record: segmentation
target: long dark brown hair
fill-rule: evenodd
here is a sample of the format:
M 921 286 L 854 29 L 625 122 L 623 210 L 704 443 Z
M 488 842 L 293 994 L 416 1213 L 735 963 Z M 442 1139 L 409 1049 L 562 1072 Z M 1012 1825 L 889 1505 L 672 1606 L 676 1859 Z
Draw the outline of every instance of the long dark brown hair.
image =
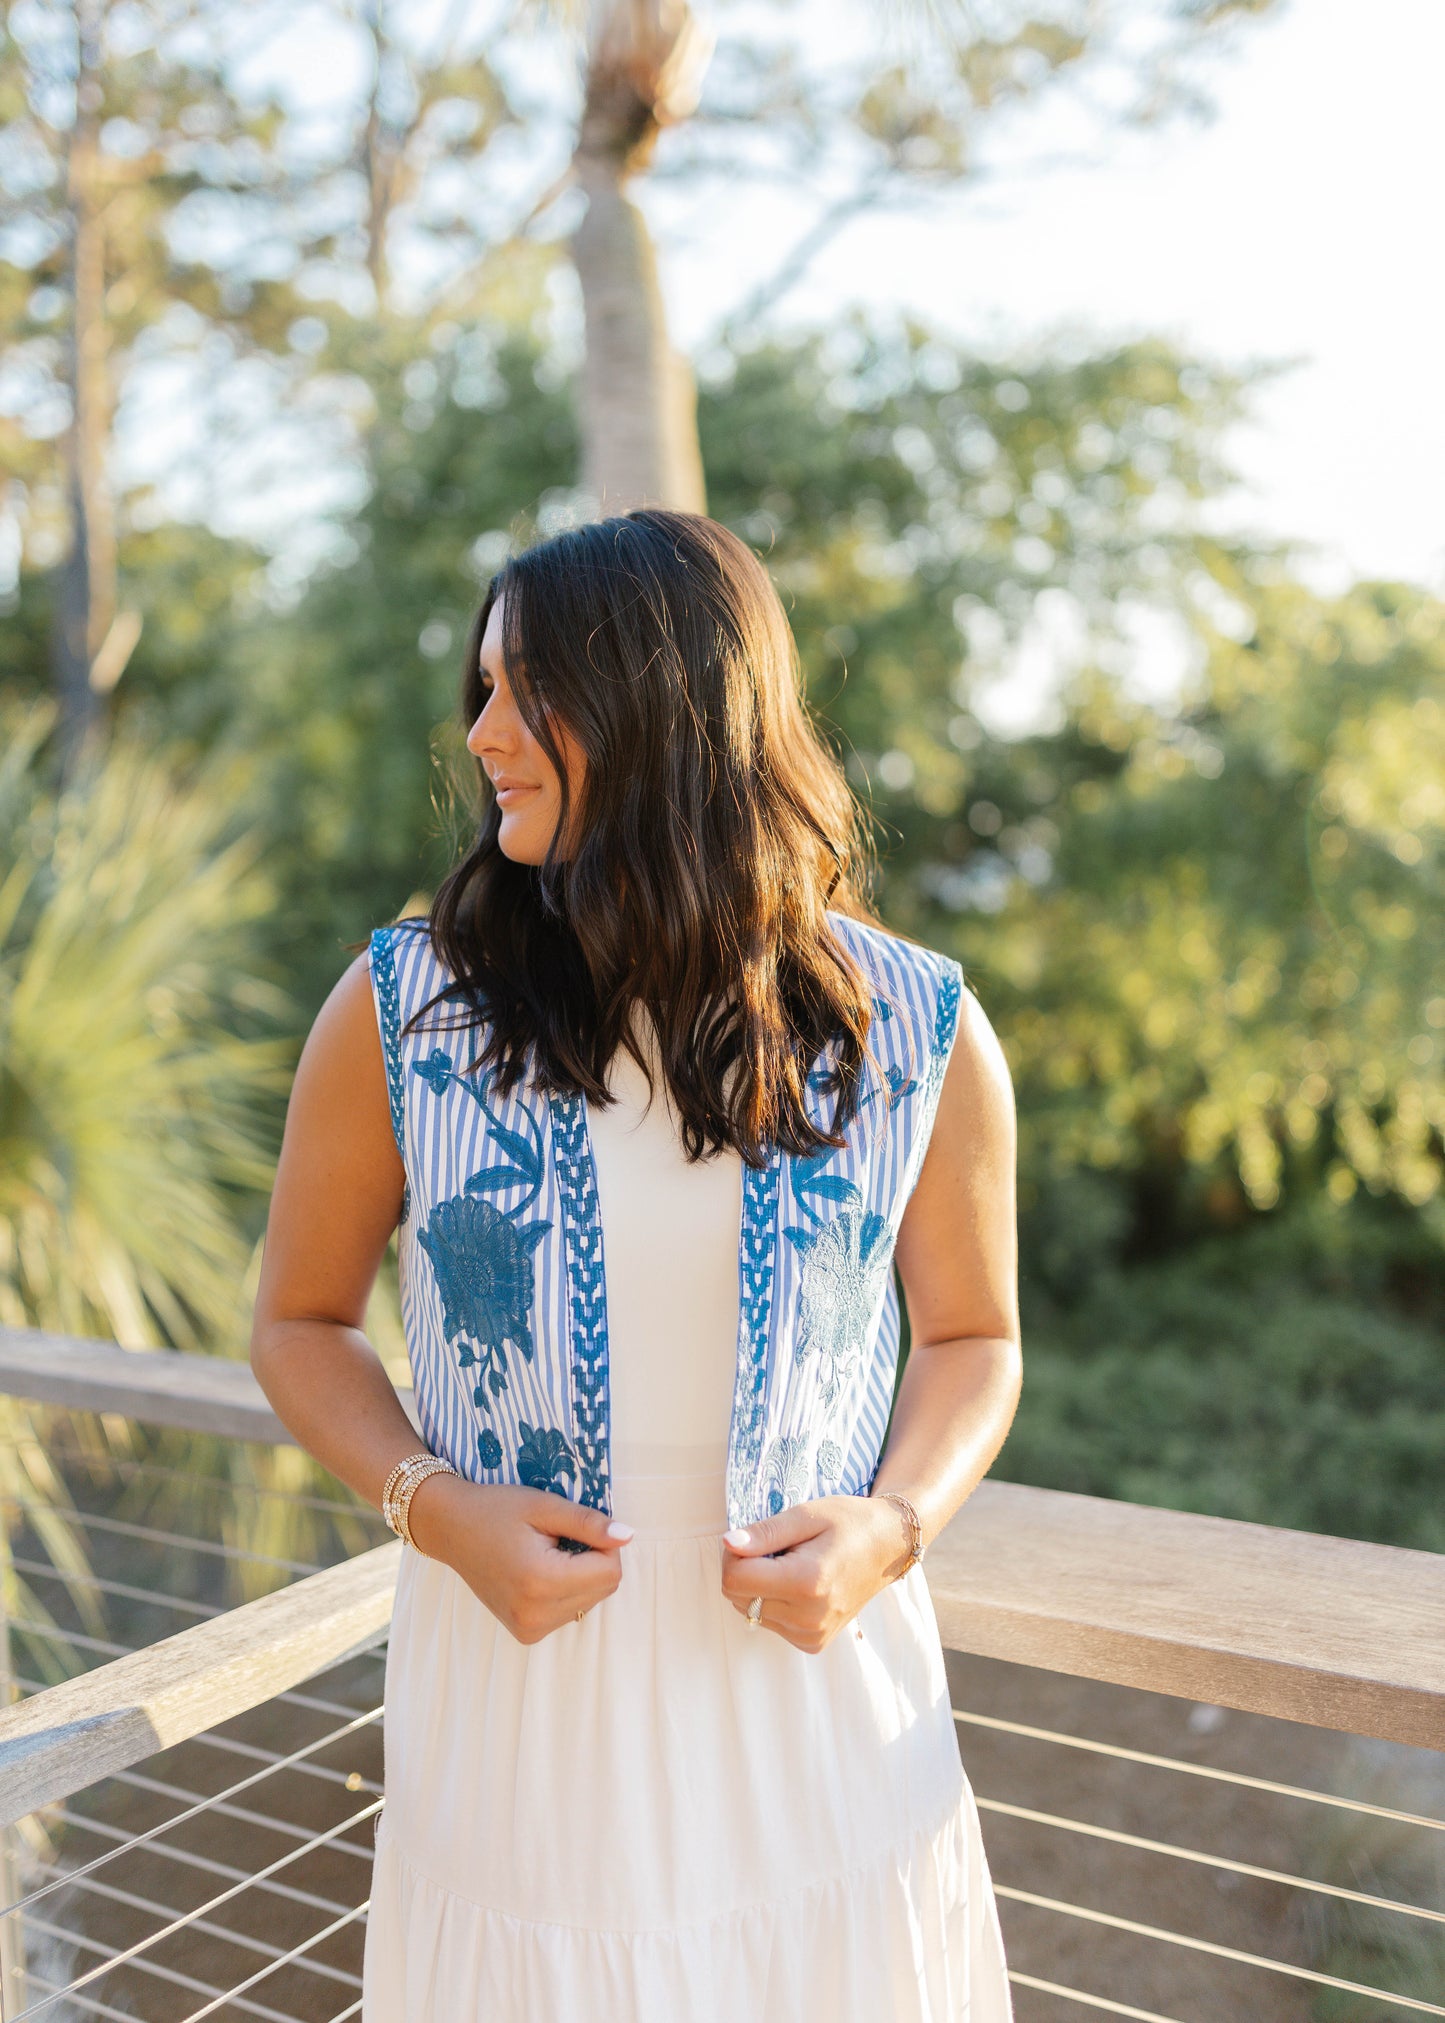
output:
M 651 1014 L 688 1158 L 728 1145 L 759 1166 L 774 1143 L 798 1155 L 838 1144 L 858 1105 L 872 1011 L 870 982 L 827 925 L 828 907 L 874 922 L 856 873 L 872 868 L 864 815 L 806 709 L 796 642 L 767 570 L 740 538 L 708 516 L 649 507 L 592 522 L 540 542 L 507 561 L 490 583 L 467 638 L 460 715 L 469 730 L 485 703 L 478 651 L 495 601 L 502 596 L 503 663 L 519 712 L 558 772 L 560 820 L 542 865 L 514 863 L 498 846 L 500 814 L 478 760 L 482 815 L 478 837 L 437 890 L 427 921 L 434 948 L 487 1035 L 476 1062 L 508 1093 L 529 1068 L 540 1087 L 606 1104 L 605 1067 L 620 1044 L 648 1068 L 628 1030 L 635 1000 Z M 833 1041 L 831 1129 L 820 1133 L 805 1111 L 806 1078 Z M 572 734 L 587 760 L 575 826 L 556 720 Z

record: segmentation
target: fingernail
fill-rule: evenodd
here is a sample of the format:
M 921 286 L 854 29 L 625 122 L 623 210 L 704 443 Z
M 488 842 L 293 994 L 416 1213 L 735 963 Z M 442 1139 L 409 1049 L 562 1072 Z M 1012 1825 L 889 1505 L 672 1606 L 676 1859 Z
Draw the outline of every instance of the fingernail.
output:
M 748 1530 L 744 1528 L 731 1528 L 723 1534 L 725 1542 L 734 1547 L 746 1547 L 750 1542 L 750 1535 Z
M 607 1526 L 607 1535 L 614 1539 L 622 1541 L 630 1540 L 633 1536 L 633 1527 L 619 1520 L 614 1520 Z

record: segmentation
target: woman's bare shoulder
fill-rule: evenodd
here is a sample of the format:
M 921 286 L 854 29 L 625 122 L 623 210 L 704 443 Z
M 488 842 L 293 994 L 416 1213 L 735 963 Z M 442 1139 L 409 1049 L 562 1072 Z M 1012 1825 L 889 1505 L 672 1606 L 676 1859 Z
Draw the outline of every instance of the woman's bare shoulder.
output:
M 307 1121 L 325 1124 L 356 1150 L 372 1144 L 388 1166 L 398 1159 L 392 1128 L 385 1062 L 368 955 L 364 950 L 342 972 L 316 1015 L 302 1050 L 293 1087 L 292 1108 L 300 1107 Z
M 1017 1336 L 1016 1121 L 1012 1084 L 1003 1048 L 983 1007 L 971 989 L 962 990 L 956 1030 L 922 1167 L 901 1221 L 896 1251 L 917 1339 L 938 1340 L 966 1336 Z
M 359 952 L 337 979 L 315 1017 L 307 1043 L 308 1048 L 314 1041 L 327 1058 L 339 1053 L 358 1059 L 372 1060 L 385 1071 L 373 986 L 369 951 Z
M 903 1221 L 917 1225 L 940 1215 L 948 1219 L 957 1212 L 960 1199 L 986 1189 L 1012 1192 L 1017 1133 L 1016 1109 L 1011 1076 L 1002 1046 L 982 1004 L 967 986 L 961 992 L 956 1026 L 939 1093 L 923 1164 Z
M 957 1028 L 942 1087 L 940 1105 L 965 1111 L 977 1121 L 980 1113 L 997 1121 L 1013 1117 L 1013 1084 L 1003 1047 L 984 1007 L 972 989 L 966 985 L 960 993 Z
M 349 963 L 321 1005 L 304 1044 L 292 1084 L 271 1203 L 256 1310 L 256 1326 L 291 1317 L 327 1318 L 360 1328 L 379 1263 L 402 1210 L 405 1175 L 392 1129 L 383 1050 L 365 954 Z

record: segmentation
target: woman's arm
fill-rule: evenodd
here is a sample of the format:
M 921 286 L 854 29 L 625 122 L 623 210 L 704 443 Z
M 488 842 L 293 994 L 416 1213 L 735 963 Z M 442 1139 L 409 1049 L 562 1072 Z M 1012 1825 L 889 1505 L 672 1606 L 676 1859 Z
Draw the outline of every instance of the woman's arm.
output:
M 942 1529 L 983 1477 L 1003 1444 L 1017 1405 L 1021 1382 L 1016 1216 L 1016 1126 L 1011 1080 L 1000 1044 L 978 1000 L 965 989 L 956 1037 L 925 1162 L 900 1226 L 895 1253 L 904 1287 L 910 1324 L 909 1351 L 872 1495 L 898 1489 L 918 1510 L 926 1543 Z
M 916 1506 L 926 1544 L 944 1527 L 992 1464 L 1012 1420 L 1021 1384 L 1016 1239 L 1016 1126 L 1011 1081 L 1001 1048 L 981 1005 L 967 990 L 922 1169 L 900 1225 L 895 1251 L 906 1298 L 912 1339 L 871 1496 L 817 1498 L 747 1527 L 745 1545 L 729 1534 L 723 1588 L 741 1611 L 754 1594 L 764 1595 L 764 1622 L 803 1650 L 818 1651 L 897 1572 L 909 1543 L 909 1529 L 898 1506 L 884 1500 L 883 1491 L 898 1490 Z
M 366 957 L 349 966 L 324 1004 L 305 1043 L 293 1084 L 269 1214 L 251 1341 L 251 1364 L 274 1410 L 301 1445 L 376 1508 L 392 1465 L 423 1446 L 363 1329 L 367 1302 L 401 1206 L 404 1174 L 391 1126 L 385 1070 Z M 520 1640 L 533 1641 L 614 1589 L 620 1576 L 619 1536 L 609 1535 L 607 1514 L 543 1491 L 434 1475 L 417 1488 L 409 1515 L 419 1549 L 448 1561 Z M 576 1538 L 597 1549 L 583 1555 L 556 1547 L 557 1536 Z

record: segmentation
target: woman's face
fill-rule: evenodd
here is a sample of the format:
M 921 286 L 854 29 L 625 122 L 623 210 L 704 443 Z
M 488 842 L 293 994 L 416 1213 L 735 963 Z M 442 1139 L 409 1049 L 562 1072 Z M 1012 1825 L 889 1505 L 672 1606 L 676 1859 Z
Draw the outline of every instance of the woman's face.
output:
M 498 596 L 489 614 L 478 657 L 485 702 L 466 739 L 467 748 L 480 760 L 493 786 L 502 818 L 497 842 L 504 855 L 518 863 L 541 864 L 557 827 L 561 804 L 561 784 L 555 767 L 526 724 L 509 688 L 502 656 L 503 599 Z M 554 732 L 565 761 L 574 822 L 579 811 L 586 756 L 566 728 L 558 722 Z

